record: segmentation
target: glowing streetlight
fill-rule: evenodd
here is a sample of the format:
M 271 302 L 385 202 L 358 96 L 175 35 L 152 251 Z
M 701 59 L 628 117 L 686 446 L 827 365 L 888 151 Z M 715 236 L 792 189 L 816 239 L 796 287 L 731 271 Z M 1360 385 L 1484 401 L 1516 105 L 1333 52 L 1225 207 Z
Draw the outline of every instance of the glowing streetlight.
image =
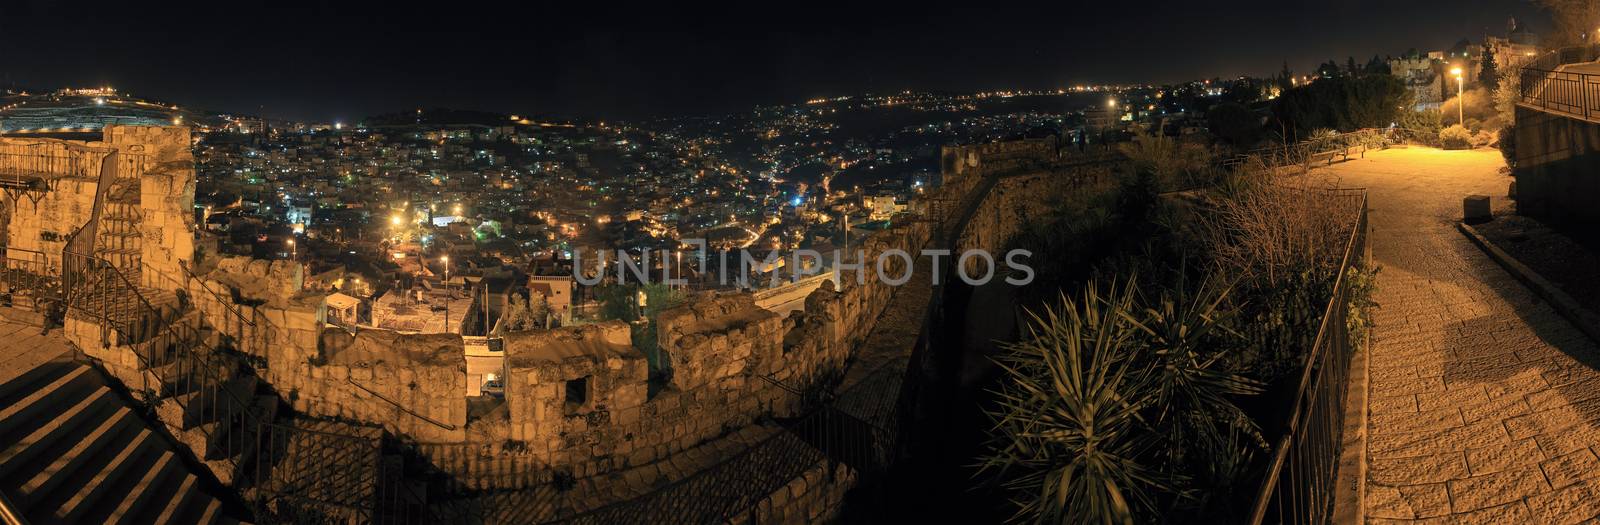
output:
M 1461 67 L 1453 67 L 1450 71 L 1456 79 L 1458 83 L 1458 123 L 1464 127 L 1464 90 L 1463 71 Z
M 444 284 L 446 293 L 444 318 L 445 326 L 445 332 L 449 334 L 449 314 L 448 307 L 451 296 L 449 286 L 450 280 L 449 276 L 450 268 L 448 255 L 443 255 L 440 259 L 444 267 L 445 277 Z

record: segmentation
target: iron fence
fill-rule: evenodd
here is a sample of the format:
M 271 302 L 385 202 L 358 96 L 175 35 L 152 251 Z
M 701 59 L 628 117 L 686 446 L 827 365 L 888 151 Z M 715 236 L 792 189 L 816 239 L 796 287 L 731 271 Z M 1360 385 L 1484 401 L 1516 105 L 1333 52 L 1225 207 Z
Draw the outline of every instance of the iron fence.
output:
M 1600 46 L 1574 46 L 1551 51 L 1533 60 L 1519 71 L 1519 100 L 1522 104 L 1552 113 L 1562 114 L 1586 120 L 1600 121 L 1600 74 L 1561 70 L 1562 66 L 1578 63 L 1592 62 L 1600 58 Z
M 0 248 L 0 254 L 4 255 L 0 271 L 0 306 L 4 306 L 29 310 L 45 314 L 50 308 L 51 303 L 60 303 L 60 284 L 59 275 L 49 258 L 40 252 L 17 248 Z
M 1393 140 L 1391 130 L 1365 128 L 1352 131 L 1319 136 L 1289 144 L 1259 148 L 1221 159 L 1218 164 L 1225 169 L 1234 170 L 1254 164 L 1267 169 L 1291 166 L 1300 166 L 1307 169 L 1319 159 L 1331 164 L 1335 157 L 1348 157 L 1353 154 L 1365 155 L 1366 150 L 1383 147 Z
M 1282 435 L 1274 447 L 1271 461 L 1253 505 L 1251 524 L 1272 523 L 1322 524 L 1331 522 L 1344 427 L 1345 397 L 1353 348 L 1352 338 L 1361 335 L 1349 333 L 1347 322 L 1351 296 L 1350 271 L 1366 266 L 1368 218 L 1366 195 L 1361 192 L 1359 217 L 1348 238 L 1330 299 L 1324 310 L 1317 336 L 1307 355 L 1300 381 L 1292 402 L 1291 414 Z

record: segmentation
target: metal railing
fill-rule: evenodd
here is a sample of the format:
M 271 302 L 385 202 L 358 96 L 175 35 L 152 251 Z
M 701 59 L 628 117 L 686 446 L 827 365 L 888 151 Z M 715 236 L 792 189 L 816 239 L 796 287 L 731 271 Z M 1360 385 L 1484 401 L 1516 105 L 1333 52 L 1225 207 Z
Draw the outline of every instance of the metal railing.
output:
M 1335 496 L 1344 427 L 1345 397 L 1353 346 L 1347 323 L 1351 296 L 1350 270 L 1366 266 L 1368 218 L 1366 194 L 1362 192 L 1358 219 L 1348 238 L 1330 299 L 1324 310 L 1315 341 L 1309 351 L 1284 432 L 1274 447 L 1272 458 L 1252 508 L 1250 524 L 1275 523 L 1323 524 L 1331 522 Z
M 1316 137 L 1289 144 L 1259 148 L 1221 159 L 1218 163 L 1220 167 L 1232 170 L 1254 163 L 1268 169 L 1290 166 L 1300 166 L 1307 169 L 1318 160 L 1326 157 L 1326 162 L 1331 164 L 1334 158 L 1340 156 L 1348 157 L 1354 152 L 1363 156 L 1367 150 L 1382 147 L 1388 143 L 1391 137 L 1387 130 L 1364 128 L 1357 130 Z
M 1523 68 L 1520 74 L 1520 99 L 1523 104 L 1553 113 L 1562 114 L 1586 120 L 1600 121 L 1600 74 L 1579 73 L 1530 68 Z
M 48 308 L 46 303 L 61 301 L 59 272 L 44 253 L 20 248 L 0 248 L 0 286 L 0 306 L 23 307 L 42 313 Z
M 1560 71 L 1561 66 L 1579 63 L 1592 62 L 1600 58 L 1600 46 L 1577 46 L 1554 50 L 1539 57 L 1519 70 L 1519 100 L 1522 104 L 1545 111 L 1592 121 L 1600 121 L 1600 74 Z
M 185 322 L 176 305 L 164 309 L 150 302 L 121 269 L 98 257 L 68 252 L 62 280 L 69 314 L 102 326 L 102 345 L 127 347 L 137 358 L 147 402 L 165 398 L 176 405 L 186 424 L 199 429 L 208 445 L 195 453 L 204 459 L 221 460 L 227 464 L 226 478 L 237 491 L 254 490 L 267 496 L 257 500 L 257 518 L 282 514 L 284 506 L 266 507 L 269 500 L 309 503 L 320 513 L 337 513 L 364 520 L 372 520 L 377 479 L 376 451 L 382 442 L 378 439 L 312 430 L 275 422 L 272 411 L 257 404 L 252 382 L 240 375 L 238 364 L 228 358 L 228 352 L 208 341 L 198 322 Z

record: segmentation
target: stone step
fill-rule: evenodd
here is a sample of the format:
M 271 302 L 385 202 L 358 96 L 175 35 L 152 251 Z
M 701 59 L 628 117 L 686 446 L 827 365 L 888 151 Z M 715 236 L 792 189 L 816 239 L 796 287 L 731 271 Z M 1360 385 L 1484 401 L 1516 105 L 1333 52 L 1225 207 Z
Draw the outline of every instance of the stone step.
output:
M 32 391 L 26 393 L 0 410 L 0 446 L 9 446 L 46 423 L 45 417 L 60 409 L 62 405 L 71 406 L 87 395 L 95 388 L 91 371 L 86 367 L 80 366 L 39 385 Z
M 161 451 L 157 460 L 134 485 L 135 490 L 129 492 L 118 501 L 114 509 L 102 523 L 123 523 L 131 520 L 155 501 L 164 501 L 170 498 L 170 494 L 164 494 L 163 489 L 175 489 L 161 482 L 166 479 L 178 475 L 172 465 L 177 458 L 171 451 Z
M 39 459 L 51 446 L 71 437 L 80 431 L 79 427 L 95 421 L 98 415 L 98 408 L 106 407 L 111 401 L 113 394 L 109 389 L 102 385 L 67 408 L 56 413 L 52 417 L 30 433 L 0 452 L 0 476 L 9 479 L 19 477 L 17 473 Z
M 69 477 L 69 474 L 76 471 L 91 460 L 94 452 L 110 446 L 125 434 L 130 435 L 134 431 L 128 430 L 138 426 L 130 409 L 126 406 L 117 406 L 110 417 L 104 418 L 87 434 L 77 438 L 75 442 L 64 443 L 72 445 L 47 466 L 38 472 L 20 488 L 24 494 L 39 494 L 53 490 Z
M 0 386 L 0 489 L 29 523 L 150 523 L 161 522 L 192 523 L 225 519 L 220 502 L 202 491 L 202 485 L 171 445 L 152 431 L 127 401 L 113 391 L 99 373 L 82 364 L 55 360 L 29 370 Z
M 9 381 L 0 385 L 0 407 L 12 408 L 17 406 L 20 400 L 35 393 L 41 388 L 65 375 L 79 372 L 78 367 L 69 361 L 57 360 L 44 363 L 21 374 Z
M 154 434 L 147 429 L 143 429 L 134 440 L 129 443 L 54 510 L 51 515 L 56 519 L 74 523 L 102 522 L 104 520 L 92 520 L 90 514 L 102 506 L 101 502 L 110 495 L 121 495 L 134 489 L 133 484 L 148 468 L 153 461 L 150 456 L 166 451 L 155 451 L 151 442 L 155 439 Z M 108 514 L 110 509 L 99 509 L 106 511 L 99 514 Z

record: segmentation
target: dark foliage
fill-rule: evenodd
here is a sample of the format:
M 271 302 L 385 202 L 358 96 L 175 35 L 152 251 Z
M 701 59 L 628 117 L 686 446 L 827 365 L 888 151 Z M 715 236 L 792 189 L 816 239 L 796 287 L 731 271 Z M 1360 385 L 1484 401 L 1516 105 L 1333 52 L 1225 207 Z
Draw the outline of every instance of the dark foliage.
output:
M 1247 148 L 1259 141 L 1262 135 L 1261 119 L 1255 112 L 1242 105 L 1235 103 L 1223 103 L 1215 106 L 1207 113 L 1208 127 L 1213 136 L 1229 144 L 1239 148 Z
M 1300 86 L 1283 93 L 1273 106 L 1273 117 L 1293 134 L 1289 140 L 1309 137 L 1313 130 L 1326 128 L 1347 131 L 1368 127 L 1384 127 L 1397 120 L 1405 108 L 1411 106 L 1411 94 L 1399 79 L 1385 75 L 1368 75 L 1355 78 L 1323 78 L 1304 86 Z

